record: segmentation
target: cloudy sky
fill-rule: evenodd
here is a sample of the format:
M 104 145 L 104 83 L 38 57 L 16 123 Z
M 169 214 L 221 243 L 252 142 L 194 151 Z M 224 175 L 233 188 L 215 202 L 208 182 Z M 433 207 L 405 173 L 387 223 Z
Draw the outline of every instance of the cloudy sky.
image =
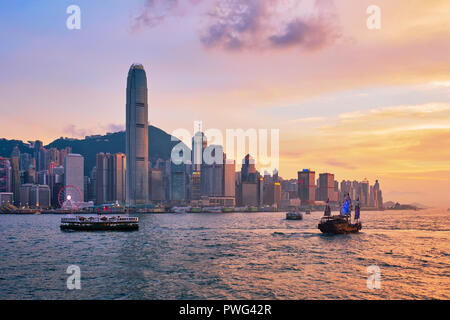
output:
M 285 178 L 294 178 L 299 169 L 310 168 L 318 172 L 333 172 L 338 180 L 368 178 L 371 183 L 379 178 L 386 199 L 450 207 L 450 45 L 450 2 L 446 0 L 187 0 L 109 0 L 35 1 L 17 0 L 0 2 L 0 137 L 28 140 L 40 139 L 47 143 L 60 136 L 77 137 L 120 130 L 124 127 L 126 74 L 133 61 L 143 63 L 149 79 L 149 122 L 170 133 L 177 128 L 192 129 L 194 120 L 202 120 L 204 128 L 270 128 L 280 129 L 280 174 Z M 381 30 L 369 30 L 366 25 L 368 7 L 374 3 L 381 7 Z M 67 30 L 67 6 L 77 4 L 81 9 L 81 30 Z

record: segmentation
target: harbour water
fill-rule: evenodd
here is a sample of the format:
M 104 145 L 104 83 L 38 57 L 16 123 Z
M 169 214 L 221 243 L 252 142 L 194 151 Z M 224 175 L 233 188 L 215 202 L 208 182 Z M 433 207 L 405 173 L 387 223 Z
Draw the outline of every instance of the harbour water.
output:
M 300 221 L 287 221 L 283 212 L 207 214 L 136 214 L 140 220 L 140 230 L 132 232 L 68 232 L 59 230 L 61 215 L 0 215 L 0 299 L 450 299 L 450 213 L 445 210 L 433 209 L 418 211 L 406 211 L 362 212 L 363 228 L 360 234 L 330 236 L 322 235 L 317 227 L 322 212 L 313 212 Z M 81 269 L 81 290 L 67 290 L 67 267 L 75 264 Z M 380 271 L 380 289 L 368 289 L 367 282 L 369 266 L 378 266 Z

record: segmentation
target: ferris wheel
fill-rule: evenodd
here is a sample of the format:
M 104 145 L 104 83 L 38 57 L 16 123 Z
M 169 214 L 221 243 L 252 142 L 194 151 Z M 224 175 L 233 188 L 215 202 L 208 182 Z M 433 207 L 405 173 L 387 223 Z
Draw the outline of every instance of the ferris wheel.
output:
M 82 194 L 80 190 L 80 189 L 75 186 L 71 185 L 67 185 L 63 187 L 59 190 L 58 197 L 58 203 L 62 209 L 78 209 L 82 202 Z

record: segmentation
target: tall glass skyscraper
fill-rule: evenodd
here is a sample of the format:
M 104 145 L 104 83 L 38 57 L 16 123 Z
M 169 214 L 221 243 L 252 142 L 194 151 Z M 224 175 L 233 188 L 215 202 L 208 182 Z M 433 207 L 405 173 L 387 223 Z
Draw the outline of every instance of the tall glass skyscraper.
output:
M 133 64 L 129 70 L 127 81 L 126 114 L 126 200 L 127 206 L 146 205 L 148 200 L 148 113 L 147 90 L 147 80 L 144 68 L 141 64 Z

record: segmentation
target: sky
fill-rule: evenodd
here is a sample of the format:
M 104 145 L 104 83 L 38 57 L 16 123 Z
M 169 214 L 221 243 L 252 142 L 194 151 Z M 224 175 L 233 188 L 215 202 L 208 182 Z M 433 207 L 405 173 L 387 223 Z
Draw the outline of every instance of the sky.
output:
M 280 129 L 280 175 L 284 178 L 295 178 L 298 170 L 308 167 L 317 172 L 334 172 L 336 180 L 379 180 L 386 200 L 450 207 L 450 36 L 450 2 L 446 0 L 203 0 L 109 0 L 33 1 L 0 1 L 0 138 L 51 141 L 61 136 L 78 138 L 122 130 L 125 122 L 125 92 L 127 71 L 132 63 L 142 63 L 146 69 L 149 85 L 149 123 L 171 133 L 182 127 L 193 132 L 194 121 L 202 120 L 204 129 Z M 81 30 L 68 30 L 66 8 L 74 3 L 81 9 Z M 371 30 L 367 26 L 367 8 L 376 4 L 381 10 L 381 29 Z

